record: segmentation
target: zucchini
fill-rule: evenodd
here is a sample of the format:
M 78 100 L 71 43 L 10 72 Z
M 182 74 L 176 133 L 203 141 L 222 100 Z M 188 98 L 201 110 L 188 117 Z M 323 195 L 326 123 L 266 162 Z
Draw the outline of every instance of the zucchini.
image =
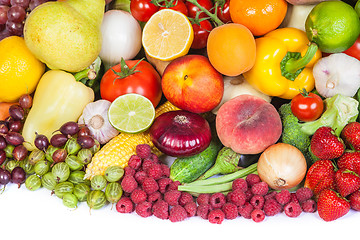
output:
M 209 146 L 205 150 L 198 154 L 192 156 L 186 157 L 181 157 L 176 159 L 173 163 L 170 168 L 170 178 L 174 181 L 178 181 L 181 183 L 189 183 L 196 180 L 198 178 L 210 168 L 214 165 L 218 153 L 222 147 L 222 145 L 218 139 L 215 139 L 211 141 Z

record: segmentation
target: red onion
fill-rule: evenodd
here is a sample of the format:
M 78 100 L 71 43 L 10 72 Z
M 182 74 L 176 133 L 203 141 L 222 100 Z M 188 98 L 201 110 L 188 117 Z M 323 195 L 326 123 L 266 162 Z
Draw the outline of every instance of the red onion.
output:
M 211 140 L 211 132 L 209 124 L 204 118 L 197 114 L 183 110 L 173 111 L 164 113 L 156 118 L 149 131 L 153 143 L 160 151 L 167 155 L 175 157 L 182 157 L 194 155 L 199 153 L 206 149 L 209 145 Z

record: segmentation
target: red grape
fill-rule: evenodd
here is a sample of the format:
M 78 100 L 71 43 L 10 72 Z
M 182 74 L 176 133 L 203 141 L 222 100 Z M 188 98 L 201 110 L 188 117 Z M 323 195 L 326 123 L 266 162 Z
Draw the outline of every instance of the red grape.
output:
M 40 150 L 45 151 L 48 147 L 50 143 L 49 142 L 48 138 L 44 135 L 40 134 L 36 134 L 36 136 L 34 142 L 35 146 Z
M 8 22 L 21 23 L 23 22 L 26 16 L 26 12 L 24 8 L 22 6 L 16 5 L 14 5 L 10 7 L 7 14 L 8 20 Z
M 0 136 L 0 150 L 2 150 L 6 148 L 7 144 L 5 138 L 2 136 Z
M 26 173 L 23 168 L 22 168 L 18 166 L 19 167 L 16 167 L 12 170 L 11 175 L 11 181 L 16 184 L 18 184 L 19 189 L 20 187 L 20 186 L 24 181 L 25 183 L 26 177 Z
M 11 105 L 9 109 L 9 113 L 12 119 L 17 120 L 22 120 L 24 119 L 25 115 L 23 108 L 18 105 Z
M 6 141 L 8 144 L 16 146 L 22 144 L 24 142 L 24 138 L 23 137 L 20 133 L 14 132 L 8 132 L 6 136 L 5 137 Z
M 25 9 L 29 6 L 30 0 L 10 0 L 10 4 L 13 6 L 20 6 Z
M 23 29 L 24 25 L 23 23 L 19 23 L 8 21 L 7 20 L 6 27 L 10 34 L 17 36 L 21 36 L 23 33 Z
M 93 147 L 95 143 L 94 139 L 90 136 L 79 136 L 77 139 L 77 143 L 83 148 L 87 149 Z
M 71 136 L 76 134 L 79 130 L 79 126 L 78 123 L 71 121 L 64 123 L 60 128 L 60 132 L 65 135 L 71 135 Z
M 56 134 L 52 136 L 50 140 L 50 144 L 55 147 L 60 147 L 64 146 L 68 139 L 66 135 L 59 133 L 61 134 Z
M 23 126 L 21 121 L 19 120 L 13 120 L 9 122 L 9 130 L 15 132 L 20 132 L 22 128 L 22 126 Z
M 7 21 L 8 18 L 7 13 L 9 9 L 9 7 L 5 5 L 0 5 L 0 23 L 1 25 L 5 25 Z
M 0 5 L 4 5 L 9 6 L 11 5 L 10 0 L 0 0 Z
M 32 98 L 29 94 L 26 94 L 22 95 L 19 99 L 19 104 L 23 109 L 27 109 L 31 108 L 33 99 Z
M 0 149 L 0 165 L 3 164 L 6 159 L 6 152 L 4 150 Z
M 13 150 L 12 153 L 12 154 L 15 160 L 20 161 L 24 160 L 26 157 L 28 153 L 28 151 L 25 146 L 21 145 L 16 146 Z

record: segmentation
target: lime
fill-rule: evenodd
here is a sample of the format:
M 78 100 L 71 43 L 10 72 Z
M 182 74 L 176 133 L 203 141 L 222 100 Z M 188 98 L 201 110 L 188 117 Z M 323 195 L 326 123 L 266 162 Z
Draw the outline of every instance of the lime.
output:
M 111 104 L 108 111 L 108 117 L 111 124 L 116 129 L 121 132 L 130 133 L 137 133 L 142 132 L 146 130 L 150 127 L 154 120 L 155 116 L 155 109 L 151 101 L 147 98 L 141 95 L 133 93 L 118 96 Z
M 325 1 L 327 2 L 322 2 L 316 5 L 309 14 L 306 20 L 305 25 L 306 32 L 309 40 L 318 44 L 319 48 L 322 52 L 329 53 L 343 52 L 354 44 L 360 33 L 360 22 L 359 17 L 353 7 L 348 4 L 341 1 Z

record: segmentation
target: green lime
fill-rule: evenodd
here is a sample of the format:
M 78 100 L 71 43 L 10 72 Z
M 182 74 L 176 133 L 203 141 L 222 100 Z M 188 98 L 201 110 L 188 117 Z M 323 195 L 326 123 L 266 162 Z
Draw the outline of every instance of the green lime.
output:
M 142 132 L 146 130 L 150 127 L 154 120 L 155 116 L 155 109 L 151 101 L 147 98 L 143 96 L 138 94 L 131 93 L 117 97 L 111 104 L 108 111 L 108 117 L 111 124 L 116 129 L 121 132 L 130 133 L 137 133 Z
M 360 0 L 358 1 L 357 1 L 354 8 L 360 18 Z
M 343 52 L 354 44 L 360 33 L 360 22 L 359 17 L 353 7 L 346 3 L 341 1 L 325 1 L 327 2 L 322 2 L 316 5 L 309 14 L 306 20 L 305 25 L 306 33 L 310 41 L 315 42 L 319 47 L 322 52 L 329 53 Z

